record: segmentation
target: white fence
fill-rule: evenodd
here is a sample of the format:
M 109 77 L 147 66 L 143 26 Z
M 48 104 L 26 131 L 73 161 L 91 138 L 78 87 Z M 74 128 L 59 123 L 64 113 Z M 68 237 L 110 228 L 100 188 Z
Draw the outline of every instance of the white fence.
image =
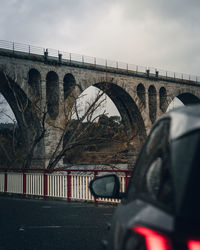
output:
M 92 195 L 88 187 L 91 180 L 95 177 L 99 175 L 111 173 L 115 173 L 119 177 L 121 188 L 121 192 L 125 192 L 130 176 L 130 170 L 84 170 L 59 170 L 51 172 L 47 172 L 46 170 L 40 170 L 31 170 L 27 171 L 21 170 L 6 170 L 0 172 L 0 192 L 3 193 L 16 194 L 20 194 L 24 196 L 41 196 L 45 199 L 48 197 L 52 197 L 66 199 L 69 201 L 73 200 L 82 201 L 97 201 Z M 101 202 L 119 202 L 119 200 L 115 199 L 97 199 Z

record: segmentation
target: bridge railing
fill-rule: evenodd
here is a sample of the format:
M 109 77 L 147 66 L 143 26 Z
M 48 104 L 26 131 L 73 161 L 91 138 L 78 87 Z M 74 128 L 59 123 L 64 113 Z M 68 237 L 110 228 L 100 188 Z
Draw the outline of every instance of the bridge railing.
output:
M 131 170 L 89 170 L 67 169 L 60 169 L 49 171 L 42 169 L 21 170 L 11 169 L 0 169 L 0 192 L 6 194 L 16 194 L 25 196 L 36 196 L 42 197 L 45 199 L 49 197 L 59 198 L 66 199 L 69 201 L 73 200 L 76 201 L 94 201 L 118 203 L 120 201 L 117 199 L 95 199 L 90 192 L 88 187 L 90 182 L 93 178 L 104 174 L 113 173 L 118 175 L 120 182 L 120 186 L 121 192 L 125 192 L 129 181 L 130 175 Z
M 53 49 L 47 48 L 47 49 L 30 45 L 18 43 L 2 40 L 0 40 L 0 50 L 5 50 L 10 51 L 14 54 L 26 54 L 44 56 L 44 55 L 48 58 L 52 60 L 59 61 L 60 63 L 65 62 L 71 62 L 83 65 L 90 65 L 102 68 L 105 70 L 109 69 L 113 69 L 128 73 L 133 73 L 140 76 L 140 75 L 145 76 L 147 75 L 151 77 L 158 77 L 162 79 L 175 80 L 186 82 L 196 83 L 200 83 L 200 76 L 197 76 L 169 71 L 164 70 L 152 67 L 147 67 L 115 61 L 94 57 L 87 56 L 78 54 L 65 52 Z

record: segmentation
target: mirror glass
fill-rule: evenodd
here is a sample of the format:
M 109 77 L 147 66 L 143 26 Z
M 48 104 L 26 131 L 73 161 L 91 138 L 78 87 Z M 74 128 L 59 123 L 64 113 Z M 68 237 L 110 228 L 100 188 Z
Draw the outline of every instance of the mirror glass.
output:
M 107 175 L 109 176 L 98 177 L 100 178 L 95 179 L 92 183 L 91 187 L 94 194 L 99 197 L 110 197 L 110 198 L 114 196 L 114 192 L 116 187 L 116 180 L 115 176 Z

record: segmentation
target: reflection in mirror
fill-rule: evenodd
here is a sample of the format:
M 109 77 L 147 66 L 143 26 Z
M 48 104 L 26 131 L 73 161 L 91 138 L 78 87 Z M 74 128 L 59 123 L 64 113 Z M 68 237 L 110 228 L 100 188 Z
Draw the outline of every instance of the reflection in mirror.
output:
M 108 175 L 100 177 L 99 177 L 95 179 L 90 183 L 90 187 L 91 191 L 94 196 L 99 197 L 111 198 L 116 196 L 119 192 L 119 182 L 117 176 L 113 175 Z

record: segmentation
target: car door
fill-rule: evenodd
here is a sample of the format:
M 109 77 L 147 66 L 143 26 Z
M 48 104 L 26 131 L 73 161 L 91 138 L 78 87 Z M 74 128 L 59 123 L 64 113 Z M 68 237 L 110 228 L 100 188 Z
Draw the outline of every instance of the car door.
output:
M 111 242 L 110 249 L 127 249 L 128 240 L 127 240 L 129 229 L 134 223 L 134 221 L 140 221 L 148 224 L 148 219 L 150 224 L 154 223 L 151 219 L 155 216 L 147 213 L 141 217 L 141 211 L 147 211 L 146 207 L 150 207 L 154 206 L 162 210 L 169 212 L 173 210 L 173 192 L 170 165 L 170 146 L 169 137 L 170 119 L 162 119 L 154 126 L 140 154 L 132 173 L 128 188 L 126 197 L 118 207 L 113 217 L 113 221 L 111 231 Z M 131 243 L 133 248 L 138 250 L 137 246 L 139 243 L 136 241 Z M 147 216 L 146 223 L 145 221 L 146 215 Z M 153 209 L 148 210 L 153 212 Z M 170 226 L 166 224 L 165 226 Z

